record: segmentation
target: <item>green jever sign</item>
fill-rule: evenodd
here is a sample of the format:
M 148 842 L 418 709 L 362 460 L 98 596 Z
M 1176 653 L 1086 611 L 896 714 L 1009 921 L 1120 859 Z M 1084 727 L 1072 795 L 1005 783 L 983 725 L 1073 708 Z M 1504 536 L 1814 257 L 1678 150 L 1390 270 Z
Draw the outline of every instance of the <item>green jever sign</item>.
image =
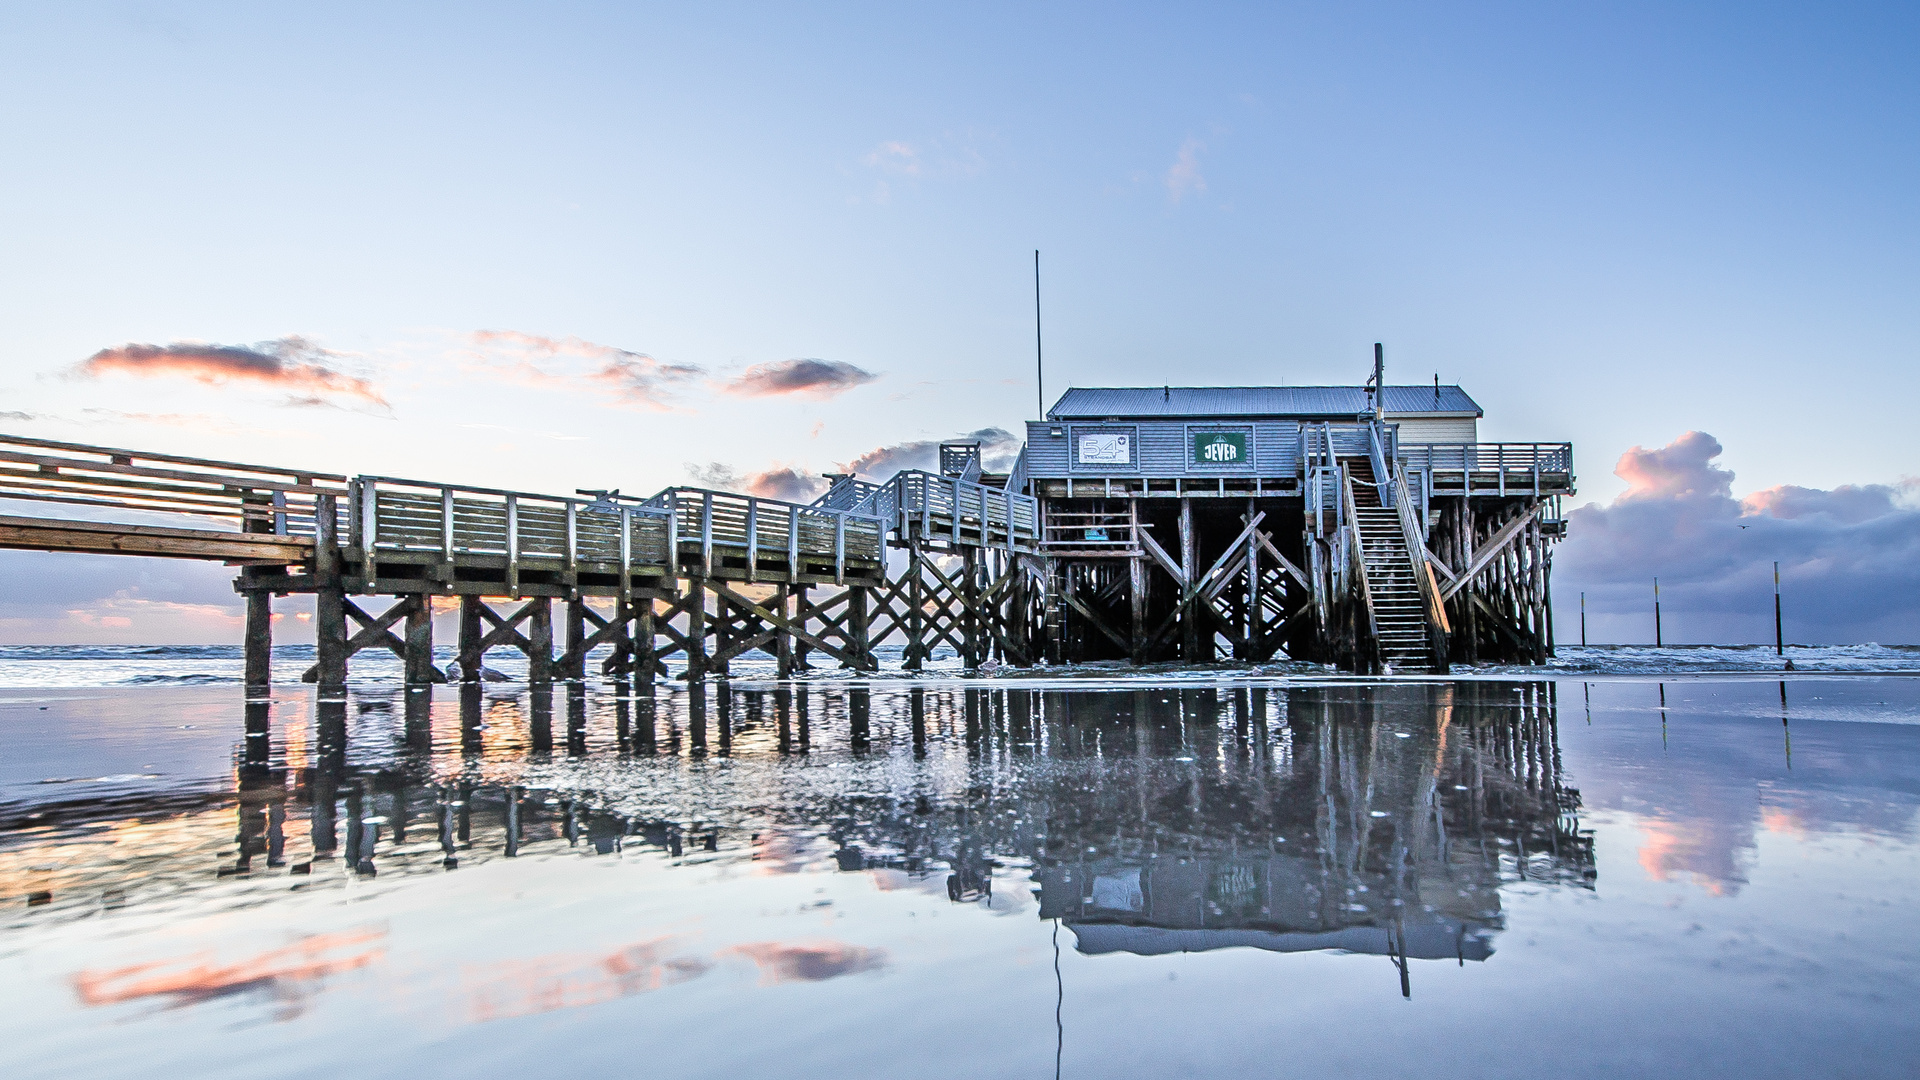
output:
M 1248 435 L 1243 432 L 1195 432 L 1192 437 L 1192 463 L 1196 465 L 1243 465 L 1248 463 Z

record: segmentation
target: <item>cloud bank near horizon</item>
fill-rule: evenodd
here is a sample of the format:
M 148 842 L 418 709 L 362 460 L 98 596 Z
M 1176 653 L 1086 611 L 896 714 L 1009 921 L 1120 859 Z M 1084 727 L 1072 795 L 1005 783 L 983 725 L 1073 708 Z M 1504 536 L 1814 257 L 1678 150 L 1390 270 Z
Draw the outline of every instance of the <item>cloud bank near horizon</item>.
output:
M 990 471 L 1001 471 L 1010 466 L 1020 449 L 1021 439 L 1002 427 L 986 427 L 949 439 L 909 440 L 872 449 L 839 466 L 842 471 L 882 481 L 904 469 L 938 470 L 938 449 L 942 442 L 959 441 L 978 441 L 981 445 L 983 467 Z
M 1885 644 L 1920 643 L 1920 479 L 1886 484 L 1845 485 L 1829 490 L 1780 485 L 1735 497 L 1733 472 L 1716 462 L 1724 448 L 1710 434 L 1691 430 L 1658 450 L 1634 446 L 1621 455 L 1614 471 L 1629 487 L 1609 504 L 1588 503 L 1569 512 L 1569 538 L 1556 552 L 1554 585 L 1561 643 L 1578 641 L 1578 593 L 1586 592 L 1589 614 L 1601 620 L 1590 640 L 1651 640 L 1652 578 L 1659 577 L 1668 641 L 1756 642 L 1772 640 L 1772 563 L 1780 563 L 1787 640 L 1810 643 L 1878 641 Z

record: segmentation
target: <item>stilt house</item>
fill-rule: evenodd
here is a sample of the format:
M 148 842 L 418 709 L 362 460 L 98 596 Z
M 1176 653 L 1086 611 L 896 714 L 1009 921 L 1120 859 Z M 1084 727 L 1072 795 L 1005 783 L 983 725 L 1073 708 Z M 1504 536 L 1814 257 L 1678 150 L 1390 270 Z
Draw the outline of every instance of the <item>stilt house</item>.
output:
M 1544 661 L 1553 648 L 1548 589 L 1550 543 L 1564 534 L 1559 501 L 1574 491 L 1568 443 L 1484 443 L 1477 436 L 1482 410 L 1464 389 L 1435 385 L 1070 388 L 1039 421 L 1028 422 L 1026 443 L 1007 486 L 1037 498 L 1041 522 L 1037 568 L 1044 577 L 1041 644 L 1052 659 L 1209 662 L 1224 656 L 1257 663 L 1279 656 L 1330 662 L 1361 672 L 1438 672 L 1454 660 Z

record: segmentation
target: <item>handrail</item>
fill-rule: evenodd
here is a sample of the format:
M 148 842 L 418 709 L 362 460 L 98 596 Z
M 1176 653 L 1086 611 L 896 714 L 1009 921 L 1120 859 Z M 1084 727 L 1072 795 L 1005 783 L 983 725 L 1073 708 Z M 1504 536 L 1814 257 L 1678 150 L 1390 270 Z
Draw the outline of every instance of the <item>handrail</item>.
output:
M 1572 473 L 1572 443 L 1512 442 L 1477 443 L 1402 444 L 1401 456 L 1410 466 L 1417 465 L 1429 470 L 1449 473 L 1482 472 Z
M 458 557 L 493 557 L 503 559 L 508 592 L 517 592 L 520 572 L 528 560 L 547 568 L 555 564 L 571 574 L 585 565 L 619 570 L 624 591 L 636 566 L 664 566 L 669 562 L 669 511 L 629 497 L 580 498 L 376 476 L 358 476 L 350 482 L 344 543 L 360 553 L 362 577 L 375 581 L 381 560 L 428 557 L 441 564 L 450 564 Z
M 1025 495 L 1029 479 L 1028 448 L 1024 442 L 1009 471 L 1004 490 L 1014 494 Z
M 1366 618 L 1369 667 L 1379 655 L 1379 629 L 1366 572 L 1364 550 L 1358 530 L 1358 518 L 1350 476 L 1343 471 L 1343 500 L 1346 512 L 1346 529 L 1351 533 L 1347 547 L 1355 582 Z M 1360 664 L 1356 656 L 1356 668 Z
M 1390 488 L 1391 474 L 1388 465 L 1382 438 L 1383 432 L 1381 422 L 1377 419 L 1368 424 L 1368 450 L 1377 487 Z
M 312 471 L 255 465 L 4 435 L 0 435 L 0 499 L 77 506 L 87 506 L 233 521 L 242 532 L 284 535 L 313 535 L 316 503 L 321 495 L 345 496 L 347 489 L 345 476 Z
M 757 561 L 761 551 L 784 550 L 789 567 L 797 567 L 801 556 L 832 557 L 836 583 L 843 582 L 849 558 L 871 563 L 884 560 L 883 540 L 888 524 L 877 515 L 856 509 L 835 509 L 678 485 L 664 490 L 646 501 L 647 505 L 669 507 L 675 535 L 673 554 L 677 571 L 679 544 L 698 542 L 700 574 L 711 574 L 717 547 L 745 550 Z M 758 565 L 749 566 L 748 581 L 757 580 Z
M 1451 633 L 1444 607 L 1434 586 L 1424 536 L 1416 524 L 1415 512 L 1410 498 L 1403 468 L 1396 462 L 1395 506 L 1403 535 L 1414 569 L 1414 575 L 1431 625 L 1438 626 L 1445 633 Z
M 884 519 L 900 535 L 916 534 L 925 539 L 945 538 L 952 543 L 1030 551 L 1039 538 L 1039 503 L 1034 497 L 956 477 L 935 475 L 921 470 L 903 470 L 868 495 L 855 509 Z
M 867 499 L 881 485 L 850 475 L 842 475 L 818 498 L 808 505 L 823 509 L 848 509 Z

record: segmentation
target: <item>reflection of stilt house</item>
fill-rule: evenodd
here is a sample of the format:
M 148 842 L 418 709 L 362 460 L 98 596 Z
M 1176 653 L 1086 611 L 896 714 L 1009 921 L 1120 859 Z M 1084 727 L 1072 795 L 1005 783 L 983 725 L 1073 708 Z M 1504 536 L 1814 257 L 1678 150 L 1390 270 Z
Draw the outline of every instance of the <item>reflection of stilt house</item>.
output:
M 1552 652 L 1548 585 L 1549 543 L 1563 533 L 1557 502 L 1574 490 L 1569 443 L 1480 443 L 1475 429 L 1482 410 L 1458 386 L 1347 387 L 1095 388 L 1070 390 L 1035 423 L 1008 486 L 1038 497 L 1042 522 L 1039 565 L 1046 578 L 1043 643 L 1052 659 L 1215 660 L 1224 644 L 1234 659 L 1264 661 L 1279 655 L 1334 663 L 1359 672 L 1445 670 L 1449 660 L 1542 661 Z

